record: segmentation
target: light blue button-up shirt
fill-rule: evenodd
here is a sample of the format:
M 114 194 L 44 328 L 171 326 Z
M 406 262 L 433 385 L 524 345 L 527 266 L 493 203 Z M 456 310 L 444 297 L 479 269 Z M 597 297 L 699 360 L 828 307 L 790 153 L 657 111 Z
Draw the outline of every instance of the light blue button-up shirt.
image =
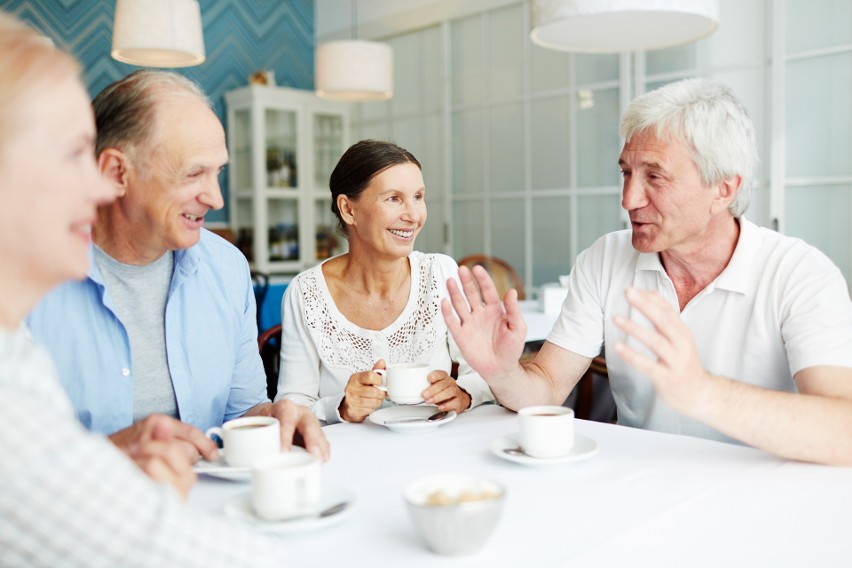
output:
M 175 252 L 174 269 L 167 298 L 165 324 L 167 358 L 180 419 L 202 430 L 239 416 L 257 404 L 267 401 L 265 376 L 257 345 L 256 308 L 247 262 L 240 252 L 228 242 L 203 229 L 200 242 L 191 248 Z M 92 262 L 88 277 L 83 281 L 66 283 L 53 290 L 30 315 L 28 324 L 34 339 L 49 350 L 56 363 L 62 383 L 73 403 L 80 421 L 92 431 L 109 434 L 132 424 L 134 388 L 132 356 L 128 334 L 114 310 L 114 305 L 96 264 Z

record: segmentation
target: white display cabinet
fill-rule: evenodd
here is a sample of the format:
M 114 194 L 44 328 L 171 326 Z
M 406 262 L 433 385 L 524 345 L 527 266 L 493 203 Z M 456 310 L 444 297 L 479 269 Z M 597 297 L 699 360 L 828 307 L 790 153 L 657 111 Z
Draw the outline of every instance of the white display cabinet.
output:
M 253 269 L 270 274 L 294 274 L 344 249 L 346 241 L 336 233 L 336 220 L 330 210 L 329 177 L 339 158 L 349 145 L 349 105 L 322 100 L 309 91 L 263 86 L 249 86 L 225 94 L 228 127 L 230 204 L 230 224 L 238 245 L 247 257 Z

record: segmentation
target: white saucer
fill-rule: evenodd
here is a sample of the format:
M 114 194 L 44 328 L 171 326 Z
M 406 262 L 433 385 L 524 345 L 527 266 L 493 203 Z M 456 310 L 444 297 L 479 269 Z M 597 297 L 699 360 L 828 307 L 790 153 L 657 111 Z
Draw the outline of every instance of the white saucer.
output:
M 193 466 L 193 470 L 198 474 L 204 474 L 233 481 L 251 481 L 251 468 L 248 466 L 232 466 L 227 463 L 225 459 L 225 449 L 219 448 L 219 459 L 213 462 L 202 459 Z M 304 452 L 307 450 L 298 446 L 292 446 L 291 451 Z
M 453 420 L 457 415 L 456 411 L 451 411 L 443 419 L 431 422 L 424 421 L 406 422 L 391 424 L 385 422 L 403 418 L 416 417 L 426 418 L 438 412 L 437 407 L 433 406 L 392 406 L 377 410 L 369 415 L 369 420 L 373 423 L 387 428 L 394 432 L 411 433 L 418 433 L 431 431 L 436 429 L 440 426 Z
M 319 529 L 339 523 L 351 515 L 355 508 L 355 495 L 351 491 L 331 486 L 324 486 L 322 496 L 315 511 L 322 511 L 341 502 L 348 502 L 347 506 L 340 511 L 325 517 L 301 517 L 280 521 L 268 521 L 257 516 L 251 501 L 251 491 L 246 491 L 227 501 L 224 507 L 225 516 L 248 523 L 262 531 L 281 534 Z
M 526 455 L 510 454 L 502 450 L 520 447 L 517 435 L 499 437 L 491 443 L 490 449 L 497 457 L 524 465 L 537 466 L 558 464 L 583 460 L 595 455 L 599 449 L 598 445 L 594 440 L 580 434 L 575 434 L 575 443 L 571 451 L 567 455 L 551 458 L 538 458 Z

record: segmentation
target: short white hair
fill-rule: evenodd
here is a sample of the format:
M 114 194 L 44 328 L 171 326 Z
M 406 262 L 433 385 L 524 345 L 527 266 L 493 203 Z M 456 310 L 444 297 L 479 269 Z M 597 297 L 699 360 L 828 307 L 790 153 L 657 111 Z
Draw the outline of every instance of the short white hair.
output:
M 740 189 L 728 209 L 735 218 L 740 218 L 749 206 L 749 193 L 755 178 L 758 161 L 756 134 L 753 123 L 743 105 L 726 85 L 710 79 L 688 79 L 672 83 L 638 97 L 629 104 L 621 119 L 619 131 L 626 141 L 634 135 L 653 128 L 658 138 L 673 137 L 688 144 L 691 155 L 705 185 L 711 185 L 737 175 L 741 177 Z

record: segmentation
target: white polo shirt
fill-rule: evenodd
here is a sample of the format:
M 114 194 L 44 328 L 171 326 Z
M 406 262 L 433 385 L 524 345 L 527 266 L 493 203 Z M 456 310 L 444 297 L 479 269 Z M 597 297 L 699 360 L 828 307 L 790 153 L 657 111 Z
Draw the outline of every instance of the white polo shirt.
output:
M 694 335 L 702 363 L 709 372 L 768 389 L 796 392 L 793 375 L 803 369 L 818 365 L 852 367 L 852 304 L 846 282 L 837 267 L 820 251 L 801 240 L 785 236 L 740 219 L 740 235 L 733 257 L 723 272 L 686 305 L 680 316 Z M 677 413 L 657 398 L 650 382 L 615 354 L 614 343 L 626 340 L 631 347 L 649 353 L 646 348 L 616 328 L 612 320 L 618 313 L 649 325 L 645 318 L 630 308 L 623 294 L 627 286 L 657 291 L 677 310 L 677 294 L 656 253 L 639 253 L 632 247 L 630 229 L 605 235 L 579 255 L 570 277 L 569 294 L 563 305 L 562 312 L 547 340 L 561 347 L 587 357 L 597 356 L 604 345 L 609 376 L 620 424 L 727 441 L 734 440 L 697 421 Z

